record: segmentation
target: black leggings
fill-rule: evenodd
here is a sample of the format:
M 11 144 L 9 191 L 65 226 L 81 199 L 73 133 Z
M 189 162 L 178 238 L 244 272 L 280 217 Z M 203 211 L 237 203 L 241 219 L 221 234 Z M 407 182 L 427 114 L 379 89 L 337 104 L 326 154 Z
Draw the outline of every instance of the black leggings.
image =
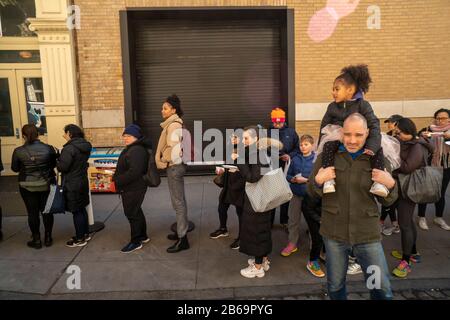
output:
M 322 237 L 319 232 L 320 229 L 321 203 L 320 199 L 312 198 L 308 195 L 305 195 L 302 204 L 302 210 L 304 218 L 307 223 L 311 239 L 310 261 L 318 260 L 320 256 L 320 253 L 324 245 Z
M 381 215 L 380 220 L 384 222 L 386 219 L 388 215 L 389 215 L 391 222 L 396 222 L 397 220 L 396 210 L 397 210 L 398 203 L 397 202 L 392 205 L 388 207 L 382 206 L 381 211 Z
M 409 262 L 410 256 L 417 253 L 416 243 L 417 239 L 417 232 L 416 225 L 414 222 L 413 217 L 416 204 L 407 198 L 403 197 L 403 196 L 400 190 L 399 194 L 398 207 L 398 220 L 401 232 L 401 238 L 403 257 L 402 259 Z
M 334 165 L 335 155 L 338 151 L 341 142 L 337 140 L 335 141 L 330 141 L 324 144 L 322 158 L 322 164 L 323 168 L 330 167 Z M 385 169 L 384 162 L 384 155 L 381 147 L 375 154 L 375 155 L 370 157 L 370 160 L 372 169 L 376 169 L 383 170 Z
M 227 228 L 228 210 L 230 206 L 230 204 L 229 203 L 225 203 L 219 200 L 218 213 L 219 211 L 220 228 L 225 230 Z M 238 229 L 239 227 L 238 240 L 240 237 L 240 231 L 242 214 L 243 208 L 241 207 L 235 206 L 237 215 L 238 217 Z
M 49 191 L 43 192 L 31 192 L 19 186 L 19 190 L 25 204 L 27 210 L 28 216 L 28 221 L 29 227 L 31 231 L 34 235 L 40 234 L 40 213 L 44 210 L 46 202 L 48 197 Z M 53 225 L 54 219 L 52 214 L 44 214 L 43 217 L 43 221 L 45 232 L 52 232 Z
M 442 218 L 443 216 L 444 211 L 445 207 L 445 197 L 446 191 L 450 181 L 450 168 L 448 168 L 443 170 L 443 180 L 441 192 L 441 197 L 438 202 L 435 203 L 435 213 L 436 217 L 438 217 Z M 427 204 L 419 204 L 418 211 L 418 216 L 421 217 L 425 217 L 426 212 Z

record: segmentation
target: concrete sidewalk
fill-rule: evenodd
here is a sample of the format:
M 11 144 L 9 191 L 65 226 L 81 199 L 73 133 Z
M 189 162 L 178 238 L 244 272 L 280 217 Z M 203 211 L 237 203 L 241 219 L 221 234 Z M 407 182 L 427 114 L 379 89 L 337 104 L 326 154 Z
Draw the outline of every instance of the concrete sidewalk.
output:
M 212 240 L 208 235 L 218 227 L 217 205 L 219 190 L 212 182 L 212 177 L 187 177 L 186 182 L 187 199 L 189 207 L 189 219 L 196 224 L 196 229 L 188 235 L 191 249 L 175 254 L 169 254 L 165 251 L 173 242 L 166 239 L 171 225 L 175 220 L 175 214 L 171 206 L 166 179 L 158 189 L 149 189 L 143 207 L 147 220 L 148 230 L 151 240 L 142 250 L 129 254 L 123 254 L 119 252 L 129 239 L 129 225 L 124 215 L 118 195 L 101 194 L 92 196 L 96 220 L 105 222 L 106 228 L 93 236 L 88 245 L 82 248 L 66 248 L 65 243 L 74 233 L 72 215 L 55 215 L 54 246 L 40 250 L 30 249 L 25 245 L 30 236 L 26 216 L 6 216 L 3 220 L 4 241 L 0 243 L 0 298 L 7 299 L 23 298 L 28 299 L 188 299 L 227 299 L 296 296 L 304 294 L 320 294 L 325 292 L 326 278 L 318 279 L 309 274 L 305 267 L 308 258 L 309 242 L 305 223 L 302 218 L 301 246 L 298 253 L 286 258 L 280 256 L 279 252 L 286 243 L 288 234 L 277 225 L 273 230 L 273 251 L 271 257 L 271 268 L 263 279 L 245 279 L 238 273 L 247 263 L 248 257 L 228 247 L 237 234 L 237 218 L 233 208 L 229 213 L 229 237 Z M 428 206 L 430 232 L 419 230 L 418 245 L 424 262 L 413 266 L 413 271 L 406 280 L 393 279 L 394 290 L 450 289 L 450 232 L 441 229 L 431 223 L 435 206 Z M 400 249 L 400 234 L 395 234 L 385 238 L 383 243 L 390 268 L 394 268 L 397 262 L 390 254 L 391 249 Z M 71 264 L 81 267 L 81 290 L 68 290 L 67 281 L 70 276 L 66 270 Z M 348 276 L 350 292 L 366 292 L 362 275 Z M 22 201 L 13 191 L 2 189 L 2 203 Z M 4 197 L 9 192 L 9 198 Z

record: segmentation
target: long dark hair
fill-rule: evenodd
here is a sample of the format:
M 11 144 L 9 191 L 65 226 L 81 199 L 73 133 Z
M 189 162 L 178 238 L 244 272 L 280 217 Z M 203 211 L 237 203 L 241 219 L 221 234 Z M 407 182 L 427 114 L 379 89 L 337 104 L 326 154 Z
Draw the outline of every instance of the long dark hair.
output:
M 415 124 L 411 119 L 407 118 L 403 118 L 397 121 L 397 127 L 402 133 L 412 135 L 414 139 L 415 138 L 418 136 L 417 129 L 416 125 Z
M 33 124 L 27 124 L 22 127 L 22 135 L 25 139 L 27 143 L 31 143 L 37 140 L 38 140 L 38 135 L 39 137 L 38 131 L 35 125 Z
M 69 134 L 69 135 L 71 139 L 76 138 L 85 138 L 85 136 L 83 131 L 81 128 L 74 124 L 69 124 L 64 127 L 64 132 Z
M 344 82 L 348 86 L 355 85 L 356 89 L 356 92 L 361 91 L 366 94 L 369 90 L 369 87 L 372 80 L 369 72 L 368 65 L 364 64 L 358 65 L 351 65 L 346 67 L 341 70 L 341 74 L 334 81 L 340 80 Z

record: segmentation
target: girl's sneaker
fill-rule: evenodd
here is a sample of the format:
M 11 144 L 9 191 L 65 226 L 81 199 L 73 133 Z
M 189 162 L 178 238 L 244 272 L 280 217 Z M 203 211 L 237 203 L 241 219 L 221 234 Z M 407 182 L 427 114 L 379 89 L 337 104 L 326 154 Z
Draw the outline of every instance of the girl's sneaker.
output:
M 420 263 L 421 261 L 421 257 L 420 253 L 415 254 L 410 256 L 410 261 L 416 263 Z M 402 260 L 403 256 L 401 252 L 397 250 L 395 250 L 391 252 L 392 256 L 400 260 Z
M 262 269 L 266 272 L 270 269 L 270 262 L 267 258 L 267 260 L 263 261 L 262 267 L 263 265 Z M 255 259 L 248 259 L 248 265 L 250 266 L 255 264 Z
M 325 277 L 325 273 L 323 272 L 319 263 L 317 260 L 312 260 L 314 261 L 309 261 L 306 266 L 308 271 L 313 275 L 320 278 Z
M 256 268 L 255 264 L 251 264 L 253 265 L 250 265 L 246 268 L 242 269 L 240 272 L 243 277 L 250 278 L 254 278 L 256 277 L 261 278 L 265 276 L 265 272 L 263 267 L 262 267 L 259 269 Z
M 281 255 L 285 257 L 289 256 L 293 253 L 297 252 L 298 250 L 297 246 L 289 242 L 287 246 L 281 251 Z
M 411 265 L 407 262 L 404 260 L 402 260 L 398 266 L 394 269 L 392 273 L 397 277 L 402 278 L 406 278 L 406 277 L 411 271 Z

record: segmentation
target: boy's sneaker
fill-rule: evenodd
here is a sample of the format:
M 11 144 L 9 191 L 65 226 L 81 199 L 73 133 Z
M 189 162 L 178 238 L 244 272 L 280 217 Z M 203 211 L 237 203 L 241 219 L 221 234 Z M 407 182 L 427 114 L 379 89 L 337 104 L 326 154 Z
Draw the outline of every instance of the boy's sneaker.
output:
M 242 269 L 240 272 L 243 277 L 250 278 L 254 278 L 256 277 L 261 278 L 265 276 L 265 272 L 263 267 L 262 267 L 259 269 L 256 268 L 255 264 L 251 264 L 253 265 L 250 265 L 246 268 Z
M 392 235 L 393 232 L 395 228 L 393 227 L 388 227 L 383 225 L 382 228 L 382 234 L 386 236 L 388 236 Z
M 445 221 L 440 217 L 438 217 L 433 220 L 435 224 L 439 226 L 443 229 L 447 231 L 450 231 L 450 226 L 447 225 Z
M 347 272 L 348 275 L 354 275 L 362 273 L 362 269 L 360 265 L 357 263 L 351 263 L 353 264 L 349 264 Z
M 378 183 L 379 182 L 374 182 L 371 187 L 370 192 L 376 195 L 384 198 L 388 196 L 389 195 L 389 191 L 387 187 L 382 184 Z
M 411 271 L 411 265 L 407 262 L 404 260 L 402 260 L 398 266 L 394 269 L 392 273 L 397 277 L 401 278 L 405 278 Z
M 410 261 L 416 263 L 420 263 L 421 261 L 421 255 L 418 253 L 417 253 L 410 256 Z M 397 259 L 402 260 L 403 256 L 401 252 L 397 250 L 393 250 L 391 253 L 391 255 Z
M 270 262 L 267 258 L 267 260 L 263 261 L 262 268 L 266 273 L 270 268 Z M 255 264 L 255 259 L 248 259 L 248 265 L 250 266 Z
M 87 242 L 91 240 L 92 238 L 89 234 L 85 234 L 85 237 L 84 238 Z
M 227 237 L 229 235 L 227 229 L 218 229 L 210 234 L 210 238 L 213 239 L 217 239 L 221 237 Z
M 324 194 L 329 193 L 334 193 L 336 191 L 335 188 L 335 180 L 333 179 L 325 182 L 323 186 L 323 192 Z
M 135 243 L 131 242 L 124 247 L 121 250 L 122 253 L 130 253 L 137 250 L 141 249 L 143 247 L 142 243 Z
M 150 238 L 147 237 L 146 239 L 142 240 L 141 241 L 142 244 L 146 244 L 150 242 Z
M 309 261 L 306 266 L 308 271 L 313 275 L 320 278 L 325 277 L 325 273 L 323 272 L 319 263 L 317 260 L 313 260 L 315 261 Z
M 66 243 L 66 246 L 69 247 L 73 248 L 74 247 L 82 247 L 86 245 L 87 243 L 88 242 L 84 239 L 78 239 L 75 237 L 74 237 Z
M 423 230 L 429 230 L 429 228 L 427 224 L 426 218 L 424 217 L 420 217 L 418 221 L 418 223 L 419 227 Z
M 234 250 L 238 250 L 240 247 L 240 239 L 235 239 L 233 243 L 230 246 L 230 248 Z
M 293 253 L 297 252 L 298 250 L 297 246 L 289 242 L 287 246 L 281 251 L 281 255 L 285 257 L 287 257 Z

